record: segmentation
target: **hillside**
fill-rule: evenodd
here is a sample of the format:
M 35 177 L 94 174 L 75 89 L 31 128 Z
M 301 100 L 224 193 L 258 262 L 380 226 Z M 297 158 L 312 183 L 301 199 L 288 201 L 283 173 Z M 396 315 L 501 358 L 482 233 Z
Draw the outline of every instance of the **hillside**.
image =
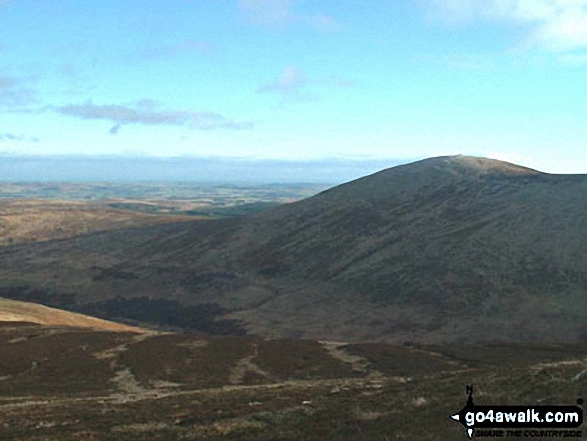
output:
M 142 329 L 118 323 L 111 322 L 80 314 L 60 310 L 32 303 L 12 300 L 0 298 L 0 322 L 12 322 L 31 323 L 49 326 L 60 326 L 82 328 L 90 328 L 98 330 L 136 332 L 144 332 Z
M 111 332 L 74 328 L 35 326 L 19 323 L 0 323 L 0 438 L 4 441 L 58 441 L 88 439 L 111 440 L 274 440 L 413 440 L 466 439 L 463 427 L 447 417 L 462 408 L 466 398 L 464 384 L 476 385 L 476 404 L 575 404 L 587 384 L 584 345 L 479 345 L 475 347 L 438 347 L 393 345 L 382 343 L 350 343 L 301 340 L 272 340 L 248 337 L 208 337 L 178 334 Z
M 551 175 L 495 160 L 460 156 L 433 158 L 389 169 L 325 191 L 308 199 L 238 219 L 152 226 L 89 235 L 69 240 L 14 246 L 0 251 L 1 296 L 48 303 L 111 318 L 124 317 L 183 329 L 217 333 L 247 332 L 270 337 L 296 337 L 341 340 L 371 340 L 437 342 L 494 340 L 517 341 L 583 341 L 587 340 L 587 179 L 584 175 Z
M 64 239 L 100 231 L 107 231 L 137 226 L 170 222 L 189 221 L 197 220 L 197 218 L 184 215 L 158 215 L 133 211 L 112 209 L 107 202 L 69 201 L 34 199 L 0 199 L 0 246 L 19 243 Z

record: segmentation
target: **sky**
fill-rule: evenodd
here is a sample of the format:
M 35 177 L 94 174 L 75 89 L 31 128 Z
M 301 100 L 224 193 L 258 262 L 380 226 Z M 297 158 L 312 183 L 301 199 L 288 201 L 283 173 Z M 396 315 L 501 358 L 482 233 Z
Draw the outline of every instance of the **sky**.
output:
M 464 154 L 501 159 L 553 173 L 587 173 L 587 0 L 313 0 L 53 0 L 0 0 L 0 162 L 14 156 L 65 156 L 210 158 L 308 163 L 332 160 L 396 164 L 439 155 Z

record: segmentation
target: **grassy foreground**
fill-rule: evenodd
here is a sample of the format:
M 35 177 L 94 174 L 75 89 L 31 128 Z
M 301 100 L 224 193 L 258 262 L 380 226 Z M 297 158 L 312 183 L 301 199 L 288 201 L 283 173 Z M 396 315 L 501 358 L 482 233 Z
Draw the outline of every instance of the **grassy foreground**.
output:
M 43 327 L 19 321 L 0 325 L 0 440 L 300 440 L 465 440 L 466 436 L 461 426 L 447 418 L 465 404 L 465 384 L 475 384 L 477 404 L 574 404 L 587 387 L 587 348 L 576 346 L 485 345 L 474 347 L 422 347 L 367 343 L 320 342 L 305 340 L 269 340 L 252 337 L 205 337 L 179 334 L 118 332 L 59 327 Z

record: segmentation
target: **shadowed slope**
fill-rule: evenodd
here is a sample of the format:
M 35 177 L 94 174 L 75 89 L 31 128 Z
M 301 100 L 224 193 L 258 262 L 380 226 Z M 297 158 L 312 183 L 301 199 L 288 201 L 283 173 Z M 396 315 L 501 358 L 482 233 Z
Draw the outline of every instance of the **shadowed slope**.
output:
M 225 318 L 242 320 L 250 332 L 270 336 L 362 340 L 476 341 L 480 340 L 579 341 L 587 337 L 587 177 L 578 175 L 551 175 L 495 160 L 459 156 L 434 158 L 394 168 L 330 189 L 309 199 L 241 219 L 158 226 L 95 235 L 43 245 L 20 246 L 0 254 L 0 275 L 11 282 L 2 291 L 12 296 L 41 291 L 45 297 L 56 301 L 71 293 L 68 306 L 79 309 L 117 297 L 162 297 L 178 305 L 216 304 Z

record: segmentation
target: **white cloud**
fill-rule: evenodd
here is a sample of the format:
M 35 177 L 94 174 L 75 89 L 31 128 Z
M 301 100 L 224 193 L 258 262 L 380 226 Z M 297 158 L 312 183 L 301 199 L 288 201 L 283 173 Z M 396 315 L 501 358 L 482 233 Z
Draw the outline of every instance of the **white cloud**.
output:
M 579 49 L 587 48 L 587 6 L 568 8 L 545 21 L 536 29 L 535 38 L 536 42 L 551 50 L 563 52 Z
M 327 79 L 309 79 L 305 71 L 294 65 L 289 65 L 284 70 L 273 82 L 263 84 L 258 87 L 257 93 L 270 93 L 282 96 L 282 102 L 300 102 L 317 101 L 317 96 L 310 90 L 322 87 L 348 88 L 356 85 L 353 81 L 337 76 L 332 76 Z
M 452 22 L 480 19 L 507 22 L 512 22 L 529 28 L 526 45 L 557 52 L 564 52 L 587 48 L 587 0 L 432 0 L 444 18 Z
M 260 85 L 257 91 L 259 93 L 268 93 L 280 95 L 283 102 L 299 102 L 316 101 L 317 97 L 309 92 L 307 88 L 310 84 L 305 72 L 301 69 L 293 65 L 288 65 L 275 81 Z
M 304 71 L 293 65 L 289 65 L 285 69 L 274 82 L 260 86 L 258 90 L 260 92 L 264 92 L 293 93 L 308 84 L 308 80 Z
M 186 110 L 164 109 L 157 103 L 151 100 L 143 100 L 131 105 L 97 105 L 89 101 L 83 104 L 73 104 L 61 106 L 51 106 L 47 108 L 63 115 L 89 120 L 105 120 L 115 124 L 109 131 L 113 135 L 117 134 L 122 125 L 129 124 L 186 126 L 191 128 L 203 130 L 220 129 L 227 129 L 238 130 L 251 128 L 253 124 L 249 122 L 238 123 L 217 113 Z

